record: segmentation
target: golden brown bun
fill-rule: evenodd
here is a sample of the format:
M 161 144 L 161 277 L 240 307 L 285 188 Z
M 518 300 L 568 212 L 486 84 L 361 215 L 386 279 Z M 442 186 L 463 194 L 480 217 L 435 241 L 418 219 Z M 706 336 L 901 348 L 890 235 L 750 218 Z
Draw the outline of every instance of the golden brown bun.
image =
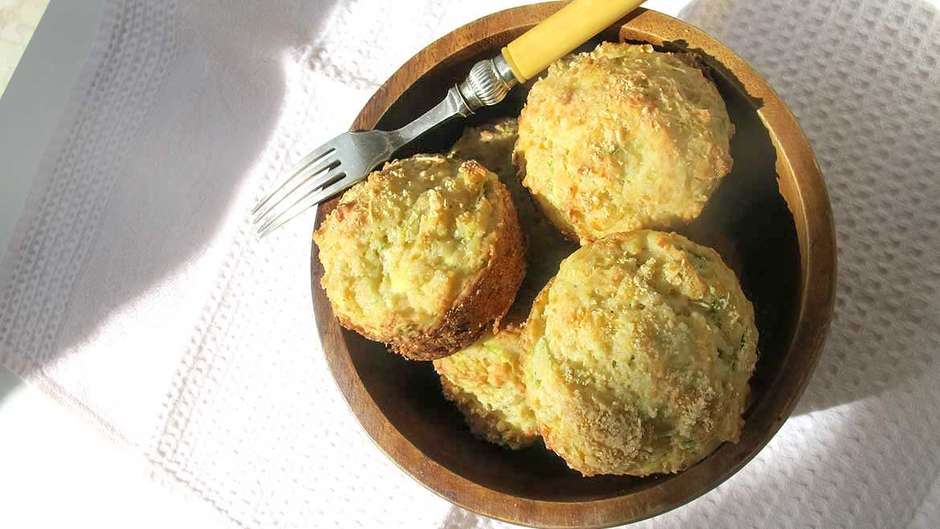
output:
M 468 345 L 503 317 L 511 304 L 524 273 L 523 238 L 509 192 L 494 174 L 475 162 L 462 162 L 441 156 L 419 155 L 407 159 L 394 161 L 369 175 L 366 181 L 348 190 L 314 235 L 324 269 L 322 283 L 340 324 L 374 340 L 383 342 L 410 360 L 429 360 L 444 357 Z
M 549 218 L 568 237 L 584 243 L 615 233 L 644 228 L 674 228 L 697 217 L 714 190 L 731 168 L 730 141 L 733 130 L 725 105 L 713 83 L 684 56 L 654 51 L 649 45 L 602 43 L 594 51 L 567 57 L 551 66 L 546 77 L 534 83 L 519 119 L 519 136 L 514 154 L 525 184 Z
M 557 275 L 537 299 L 526 330 L 533 350 L 526 365 L 525 387 L 545 444 L 585 476 L 600 474 L 644 475 L 679 472 L 705 457 L 723 442 L 738 440 L 748 392 L 748 381 L 755 363 L 757 336 L 752 305 L 742 292 L 735 275 L 714 251 L 676 235 L 649 230 L 614 235 L 582 247 L 563 262 Z
M 532 444 L 539 436 L 533 412 L 527 403 L 523 379 L 524 363 L 529 353 L 520 329 L 510 326 L 494 334 L 488 333 L 472 345 L 448 357 L 434 361 L 435 370 L 439 373 L 443 390 L 447 399 L 453 402 L 464 415 L 472 431 L 484 439 L 516 450 Z

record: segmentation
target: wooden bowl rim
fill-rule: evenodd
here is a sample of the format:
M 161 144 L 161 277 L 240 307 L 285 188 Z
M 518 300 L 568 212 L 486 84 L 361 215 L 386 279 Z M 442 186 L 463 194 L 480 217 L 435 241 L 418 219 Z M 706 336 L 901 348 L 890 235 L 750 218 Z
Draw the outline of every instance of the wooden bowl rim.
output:
M 311 256 L 312 288 L 318 331 L 330 370 L 348 404 L 368 434 L 397 465 L 425 487 L 449 501 L 474 512 L 516 524 L 546 527 L 605 527 L 638 521 L 667 511 L 687 503 L 722 483 L 754 457 L 782 426 L 802 394 L 819 359 L 833 313 L 836 266 L 836 243 L 830 203 L 822 176 L 809 143 L 791 112 L 762 77 L 747 63 L 715 39 L 691 25 L 655 11 L 639 9 L 622 21 L 629 36 L 685 42 L 691 48 L 715 58 L 733 74 L 749 96 L 763 101 L 758 112 L 776 148 L 778 176 L 790 175 L 793 193 L 788 201 L 799 237 L 801 257 L 800 311 L 794 335 L 776 379 L 751 415 L 762 420 L 755 435 L 744 434 L 737 444 L 725 444 L 701 463 L 673 477 L 630 494 L 588 501 L 549 501 L 516 496 L 484 487 L 449 470 L 421 452 L 386 418 L 360 379 L 334 316 L 319 283 L 314 280 L 319 263 L 316 245 L 312 245 Z M 561 7 L 566 2 L 548 2 L 512 8 L 489 15 L 461 27 L 430 44 L 399 68 L 376 92 L 354 121 L 353 130 L 372 129 L 391 105 L 417 80 L 439 63 L 472 44 L 479 43 L 491 35 L 533 25 Z M 320 207 L 315 218 L 317 228 L 330 208 Z

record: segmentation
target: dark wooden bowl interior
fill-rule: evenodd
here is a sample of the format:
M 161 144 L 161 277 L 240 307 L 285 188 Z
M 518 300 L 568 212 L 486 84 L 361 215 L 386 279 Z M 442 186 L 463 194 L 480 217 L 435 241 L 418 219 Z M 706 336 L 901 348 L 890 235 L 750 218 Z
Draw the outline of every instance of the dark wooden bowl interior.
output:
M 765 101 L 751 96 L 738 78 L 717 58 L 698 49 L 724 100 L 736 129 L 732 143 L 733 171 L 726 177 L 699 219 L 682 231 L 692 239 L 716 249 L 738 274 L 745 292 L 755 306 L 759 334 L 759 359 L 751 384 L 751 398 L 742 442 L 749 446 L 725 445 L 698 466 L 714 465 L 715 458 L 723 468 L 644 478 L 607 476 L 584 478 L 540 444 L 522 451 L 508 451 L 478 439 L 470 433 L 460 413 L 442 397 L 439 380 L 430 363 L 410 362 L 353 332 L 342 330 L 343 351 L 327 351 L 327 355 L 347 355 L 362 386 L 389 424 L 427 458 L 453 474 L 499 495 L 538 502 L 584 502 L 629 496 L 694 474 L 694 483 L 677 484 L 687 501 L 723 480 L 758 451 L 790 411 L 773 398 L 787 367 L 800 320 L 808 244 L 801 240 L 794 211 L 803 211 L 804 203 L 790 204 L 781 192 L 781 180 L 794 178 L 779 173 L 778 147 L 760 113 Z M 377 110 L 376 129 L 399 128 L 434 104 L 449 87 L 461 79 L 475 61 L 492 56 L 529 26 L 495 29 L 487 38 L 471 43 L 429 68 L 383 111 Z M 515 89 L 507 102 L 476 115 L 468 122 L 452 123 L 409 147 L 400 157 L 419 152 L 442 152 L 449 148 L 466 126 L 505 116 L 517 116 L 524 103 L 527 87 Z M 619 24 L 582 47 L 590 50 L 601 40 L 649 41 L 662 49 L 675 50 L 690 48 L 685 40 L 648 39 L 642 31 L 622 30 Z M 513 516 L 497 509 L 488 513 L 519 522 L 567 525 L 554 518 L 534 515 Z M 588 520 L 588 524 L 620 523 L 655 513 L 647 511 L 623 509 L 620 516 Z M 315 298 L 325 299 L 319 286 L 321 271 L 314 247 L 313 274 Z M 465 506 L 468 502 L 458 491 L 441 490 L 438 479 L 431 488 Z M 423 475 L 391 450 L 389 454 L 425 484 Z M 815 351 L 799 367 L 810 372 L 815 362 Z M 318 215 L 318 224 L 333 205 L 327 204 Z M 802 388 L 802 380 L 796 393 L 786 404 L 791 407 Z M 682 502 L 676 501 L 656 507 L 659 511 Z M 769 415 L 755 420 L 755 413 Z M 359 404 L 352 399 L 354 412 Z M 325 309 L 318 303 L 318 314 Z M 388 451 L 382 439 L 376 439 Z

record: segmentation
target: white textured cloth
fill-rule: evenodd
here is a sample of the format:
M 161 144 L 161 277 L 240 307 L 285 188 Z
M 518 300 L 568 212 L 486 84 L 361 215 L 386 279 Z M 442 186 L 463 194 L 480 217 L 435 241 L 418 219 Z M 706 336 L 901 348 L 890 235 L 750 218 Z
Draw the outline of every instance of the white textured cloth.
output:
M 310 220 L 295 222 L 260 245 L 249 232 L 247 209 L 293 158 L 347 127 L 371 93 L 401 62 L 430 41 L 472 18 L 524 1 L 385 1 L 185 2 L 173 0 L 113 0 L 58 137 L 47 149 L 28 207 L 0 272 L 0 361 L 84 412 L 149 461 L 157 477 L 178 483 L 242 527 L 497 527 L 502 525 L 452 507 L 405 476 L 372 445 L 348 410 L 327 370 L 316 336 L 311 309 L 308 260 Z M 839 234 L 840 264 L 837 316 L 825 355 L 797 412 L 755 460 L 721 487 L 686 506 L 636 527 L 939 527 L 940 511 L 940 148 L 940 16 L 935 0 L 788 1 L 782 0 L 692 0 L 677 14 L 725 42 L 763 72 L 795 112 L 812 141 L 830 189 Z

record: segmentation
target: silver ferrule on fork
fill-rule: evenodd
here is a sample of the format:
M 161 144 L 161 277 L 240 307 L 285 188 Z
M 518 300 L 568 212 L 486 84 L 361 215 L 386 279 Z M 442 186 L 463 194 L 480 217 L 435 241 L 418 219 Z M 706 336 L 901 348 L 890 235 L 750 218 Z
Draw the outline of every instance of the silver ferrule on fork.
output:
M 502 55 L 478 62 L 472 67 L 466 79 L 456 87 L 470 108 L 474 110 L 487 106 L 493 106 L 503 101 L 509 92 L 518 82 Z
M 400 143 L 395 150 L 407 144 L 431 130 L 455 117 L 470 117 L 477 110 L 486 106 L 493 106 L 503 101 L 511 89 L 518 83 L 502 55 L 475 63 L 466 78 L 460 83 L 450 88 L 443 100 L 427 112 L 404 127 L 391 132 Z
M 478 109 L 500 103 L 518 82 L 502 55 L 475 63 L 466 78 L 449 89 L 444 99 L 421 116 L 403 127 L 390 131 L 376 130 L 344 133 L 312 152 L 290 170 L 287 177 L 276 189 L 261 200 L 252 212 L 260 236 L 266 235 L 310 208 L 325 201 L 366 178 L 370 171 L 390 158 L 402 147 L 452 119 L 471 116 Z

